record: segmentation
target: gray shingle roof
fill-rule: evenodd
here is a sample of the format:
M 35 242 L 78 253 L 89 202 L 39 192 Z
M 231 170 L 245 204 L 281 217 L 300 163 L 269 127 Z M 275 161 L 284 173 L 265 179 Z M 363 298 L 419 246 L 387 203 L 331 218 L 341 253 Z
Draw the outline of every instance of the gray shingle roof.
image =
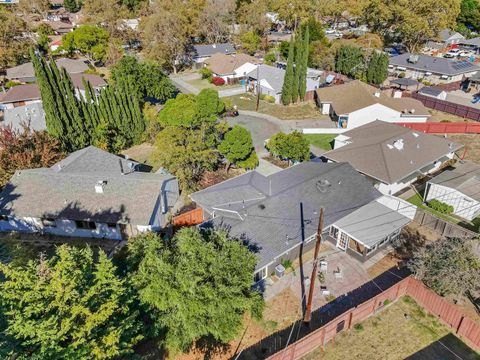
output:
M 467 161 L 463 163 L 457 163 L 454 168 L 449 168 L 429 181 L 429 182 L 457 190 L 465 195 L 470 197 L 475 200 L 480 201 L 480 165 Z
M 88 66 L 86 63 L 87 60 L 83 58 L 82 59 L 78 59 L 60 58 L 55 61 L 59 68 L 63 67 L 68 73 L 73 74 L 78 73 L 82 73 L 88 70 Z M 7 74 L 7 79 L 13 79 L 34 78 L 35 74 L 32 62 L 30 62 L 24 64 L 10 68 L 6 70 Z
M 230 54 L 234 54 L 235 50 L 234 46 L 230 43 L 222 43 L 220 44 L 197 45 L 193 45 L 194 55 L 194 57 L 206 57 L 211 56 L 216 53 Z
M 6 109 L 4 112 L 4 120 L 0 122 L 0 126 L 12 126 L 13 129 L 18 130 L 23 130 L 22 124 L 29 123 L 31 130 L 37 130 L 41 131 L 46 129 L 45 113 L 41 102 L 37 102 L 28 105 L 16 107 L 12 109 Z
M 460 44 L 464 45 L 468 45 L 478 47 L 480 47 L 480 37 L 477 37 L 469 39 L 464 39 L 460 41 Z
M 21 85 L 15 86 L 11 88 L 5 93 L 1 93 L 0 99 L 0 103 L 4 104 L 18 102 L 23 101 L 40 100 L 41 96 L 39 87 L 35 84 L 27 84 L 25 85 Z
M 438 34 L 440 40 L 445 41 L 446 41 L 450 39 L 463 39 L 464 37 L 464 36 L 457 32 L 453 31 L 449 29 L 445 29 L 441 31 L 440 30 L 439 36 Z
M 128 173 L 129 161 L 91 146 L 74 153 L 50 168 L 43 168 L 17 171 L 3 191 L 0 197 L 0 214 L 22 217 L 48 217 L 63 218 L 71 220 L 88 220 L 100 222 L 118 222 L 122 221 L 136 225 L 152 225 L 154 210 L 158 205 L 164 183 L 176 179 L 171 175 L 136 172 Z M 106 181 L 103 193 L 96 193 L 95 186 L 98 181 Z
M 322 156 L 337 162 L 348 162 L 360 172 L 388 184 L 393 184 L 405 178 L 443 158 L 447 155 L 463 147 L 462 145 L 441 137 L 411 130 L 408 128 L 381 121 L 375 121 L 346 132 L 341 135 L 350 138 L 348 144 L 328 152 Z
M 436 97 L 440 95 L 444 90 L 440 88 L 431 86 L 426 86 L 422 88 L 417 92 L 424 95 Z
M 412 221 L 410 219 L 376 201 L 374 201 L 356 210 L 338 221 L 334 224 L 351 236 L 362 243 L 369 248 L 373 248 L 377 244 L 394 232 L 402 228 Z
M 443 75 L 453 76 L 480 70 L 480 67 L 468 61 L 460 61 L 444 58 L 436 57 L 420 54 L 414 54 L 407 53 L 396 56 L 390 58 L 390 65 L 398 66 Z M 419 58 L 415 63 L 410 62 L 409 59 L 413 54 Z
M 359 174 L 348 164 L 325 163 L 317 161 L 309 161 L 265 177 L 254 171 L 200 191 L 191 195 L 192 200 L 211 213 L 215 211 L 214 225 L 228 227 L 232 236 L 248 239 L 253 247 L 258 249 L 258 269 L 273 261 L 283 253 L 302 241 L 301 222 L 301 206 L 303 206 L 303 215 L 305 226 L 305 239 L 315 234 L 318 226 L 318 212 L 321 207 L 325 207 L 325 227 L 329 226 L 360 207 L 378 198 L 380 194 L 365 177 Z
M 272 87 L 277 93 L 281 93 L 282 91 L 285 74 L 285 70 L 265 64 L 260 64 L 258 71 L 258 76 L 260 80 L 265 79 Z M 247 76 L 253 79 L 257 80 L 257 71 L 256 69 L 247 74 Z

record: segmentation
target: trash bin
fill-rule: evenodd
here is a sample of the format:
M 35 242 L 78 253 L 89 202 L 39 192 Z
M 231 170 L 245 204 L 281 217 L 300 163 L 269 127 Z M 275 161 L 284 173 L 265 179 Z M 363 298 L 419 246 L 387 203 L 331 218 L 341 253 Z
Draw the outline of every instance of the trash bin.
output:
M 283 277 L 284 273 L 285 273 L 285 269 L 283 265 L 280 264 L 276 266 L 275 270 L 276 276 L 280 278 Z

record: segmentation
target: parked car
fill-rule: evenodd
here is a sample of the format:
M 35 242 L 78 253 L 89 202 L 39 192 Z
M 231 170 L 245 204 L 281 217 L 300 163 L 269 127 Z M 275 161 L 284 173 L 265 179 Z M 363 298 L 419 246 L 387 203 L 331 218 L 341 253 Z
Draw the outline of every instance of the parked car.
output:
M 444 56 L 446 58 L 454 58 L 459 56 L 460 54 L 460 49 L 452 49 L 448 51 Z
M 336 30 L 332 28 L 329 28 L 325 30 L 325 32 L 327 35 L 334 34 L 337 32 Z
M 342 33 L 338 31 L 337 30 L 334 34 L 334 36 L 338 38 L 342 38 L 343 37 L 343 33 Z

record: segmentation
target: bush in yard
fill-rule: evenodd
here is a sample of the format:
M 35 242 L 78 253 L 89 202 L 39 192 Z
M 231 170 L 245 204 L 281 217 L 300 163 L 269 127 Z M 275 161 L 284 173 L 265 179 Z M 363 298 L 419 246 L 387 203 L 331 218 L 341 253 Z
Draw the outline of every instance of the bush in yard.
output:
M 200 68 L 199 72 L 202 78 L 203 79 L 207 79 L 208 81 L 212 81 L 213 76 L 213 72 L 209 68 L 205 67 L 201 69 Z
M 443 214 L 449 214 L 453 213 L 454 209 L 454 207 L 452 206 L 435 199 L 434 199 L 432 200 L 431 200 L 427 203 L 428 207 Z
M 269 103 L 275 103 L 275 97 L 268 95 L 264 95 L 266 96 L 262 99 L 265 101 Z
M 212 79 L 212 83 L 216 86 L 223 86 L 225 84 L 225 80 L 223 78 L 217 77 L 213 77 Z
M 308 160 L 310 157 L 310 148 L 308 140 L 303 136 L 303 134 L 295 130 L 294 132 L 287 134 L 280 132 L 272 136 L 267 145 L 267 148 L 272 155 L 274 156 L 294 162 L 299 162 Z
M 274 63 L 276 60 L 276 56 L 274 52 L 270 52 L 265 55 L 264 60 L 267 63 Z

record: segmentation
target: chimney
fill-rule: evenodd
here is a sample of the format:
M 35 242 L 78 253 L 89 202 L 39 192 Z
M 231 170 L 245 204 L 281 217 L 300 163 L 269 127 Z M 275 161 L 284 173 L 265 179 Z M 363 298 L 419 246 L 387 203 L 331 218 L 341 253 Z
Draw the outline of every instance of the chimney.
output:
M 99 180 L 95 185 L 95 192 L 98 193 L 104 193 L 104 188 L 107 183 L 107 181 L 105 180 Z

